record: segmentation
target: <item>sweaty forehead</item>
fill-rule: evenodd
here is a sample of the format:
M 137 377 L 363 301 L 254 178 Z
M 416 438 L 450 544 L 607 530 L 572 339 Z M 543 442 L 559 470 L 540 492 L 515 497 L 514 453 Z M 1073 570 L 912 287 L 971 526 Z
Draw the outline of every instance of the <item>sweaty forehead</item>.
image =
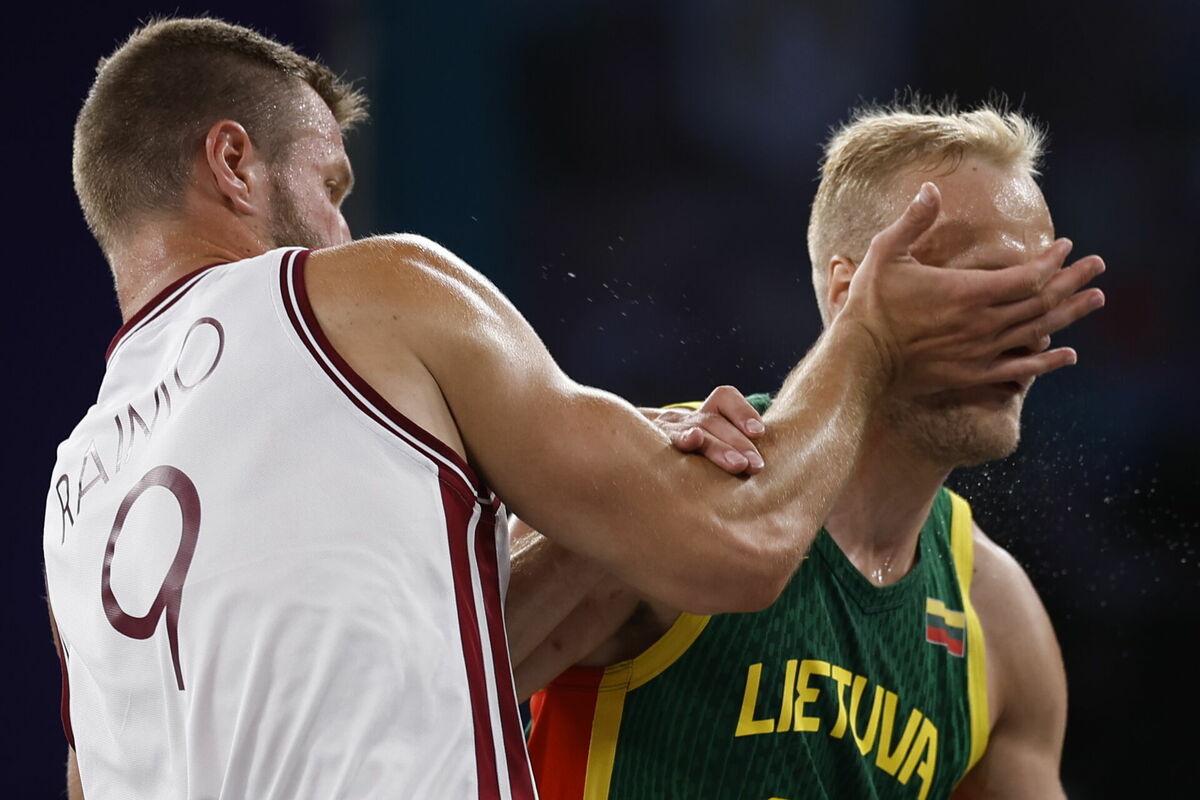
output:
M 902 172 L 896 179 L 897 203 L 906 203 L 917 191 L 923 181 L 930 180 L 937 184 L 942 193 L 942 211 L 935 225 L 920 238 L 914 248 L 914 255 L 926 263 L 959 266 L 1001 266 L 1026 260 L 1046 248 L 1053 240 L 1053 224 L 1042 193 L 1031 176 L 1021 169 L 1001 168 L 980 159 L 967 158 L 951 173 L 919 169 Z
M 341 131 L 333 114 L 329 107 L 316 91 L 306 84 L 302 84 L 294 96 L 289 102 L 287 113 L 291 118 L 296 130 L 295 142 L 304 142 L 311 146 L 323 146 L 339 150 L 343 148 Z

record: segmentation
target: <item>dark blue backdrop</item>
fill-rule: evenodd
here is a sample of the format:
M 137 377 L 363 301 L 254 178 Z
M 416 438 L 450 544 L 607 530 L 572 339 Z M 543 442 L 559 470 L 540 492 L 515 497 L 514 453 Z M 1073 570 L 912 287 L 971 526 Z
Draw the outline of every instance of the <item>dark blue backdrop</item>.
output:
M 1041 382 L 1028 403 L 1026 442 L 1012 460 L 957 475 L 953 482 L 972 496 L 984 526 L 1026 566 L 1050 610 L 1063 644 L 1072 691 L 1064 779 L 1075 797 L 1159 796 L 1194 779 L 1192 720 L 1199 710 L 1184 651 L 1197 638 L 1199 484 L 1194 467 L 1198 262 L 1193 225 L 1200 198 L 1200 68 L 1195 57 L 1200 5 L 1182 0 L 1113 3 L 1010 0 L 1003 4 L 877 0 L 523 0 L 506 3 L 238 3 L 160 5 L 123 1 L 46 13 L 27 8 L 10 21 L 9 104 L 4 127 L 10 174 L 7 209 L 14 314 L 6 317 L 7 415 L 6 503 L 15 513 L 1 575 L 6 642 L 0 796 L 55 797 L 60 790 L 64 743 L 57 721 L 58 670 L 45 623 L 41 570 L 41 515 L 55 446 L 94 398 L 106 343 L 119 324 L 109 272 L 84 227 L 70 187 L 70 131 L 96 60 L 150 12 L 203 10 L 258 27 L 362 79 L 374 102 L 375 122 L 348 143 L 361 183 L 347 210 L 357 233 L 412 230 L 437 238 L 493 278 L 526 311 L 570 374 L 646 404 L 702 396 L 714 383 L 731 382 L 748 391 L 774 388 L 817 333 L 803 237 L 820 139 L 851 105 L 907 86 L 972 102 L 1003 90 L 1048 125 L 1053 135 L 1043 184 L 1059 231 L 1107 259 L 1109 308 L 1062 338 L 1081 349 L 1081 365 Z

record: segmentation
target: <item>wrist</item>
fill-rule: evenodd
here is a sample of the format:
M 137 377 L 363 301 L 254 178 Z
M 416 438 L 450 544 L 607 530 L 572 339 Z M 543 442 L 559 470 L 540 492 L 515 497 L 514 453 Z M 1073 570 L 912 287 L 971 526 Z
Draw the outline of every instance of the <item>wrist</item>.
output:
M 861 388 L 867 397 L 874 398 L 884 393 L 898 379 L 898 361 L 884 339 L 863 322 L 851 315 L 840 313 L 832 321 L 822 336 L 832 355 L 847 366 L 851 377 Z

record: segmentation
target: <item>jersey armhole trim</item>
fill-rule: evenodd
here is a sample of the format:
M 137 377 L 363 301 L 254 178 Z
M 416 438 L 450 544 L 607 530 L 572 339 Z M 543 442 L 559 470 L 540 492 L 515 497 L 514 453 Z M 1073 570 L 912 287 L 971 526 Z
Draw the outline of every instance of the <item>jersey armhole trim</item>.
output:
M 457 452 L 396 409 L 353 369 L 327 338 L 311 306 L 306 290 L 305 269 L 310 250 L 292 250 L 283 255 L 280 270 L 280 284 L 281 298 L 288 317 L 297 335 L 317 364 L 357 408 L 384 428 L 444 468 L 438 471 L 444 475 L 448 472 L 461 479 L 469 495 L 485 505 L 493 503 L 490 493 L 471 467 Z
M 608 800 L 625 700 L 627 693 L 632 662 L 626 661 L 605 669 L 595 694 L 595 703 L 589 739 L 583 785 L 582 800 Z
M 968 760 L 963 775 L 969 772 L 981 758 L 986 748 L 989 734 L 989 721 L 986 670 L 986 654 L 984 636 L 981 625 L 972 603 L 970 593 L 974 567 L 972 512 L 966 499 L 949 491 L 952 509 L 951 524 L 951 548 L 966 618 L 967 638 L 967 676 L 971 742 Z
M 620 662 L 605 669 L 595 690 L 595 703 L 589 741 L 582 800 L 608 800 L 624 706 L 628 693 L 656 677 L 679 658 L 703 631 L 711 617 L 682 613 L 669 630 L 644 652 L 633 659 Z
M 666 632 L 643 652 L 631 659 L 606 667 L 599 686 L 600 691 L 619 687 L 627 691 L 637 689 L 654 679 L 679 659 L 696 641 L 709 623 L 711 616 L 695 615 L 683 612 Z

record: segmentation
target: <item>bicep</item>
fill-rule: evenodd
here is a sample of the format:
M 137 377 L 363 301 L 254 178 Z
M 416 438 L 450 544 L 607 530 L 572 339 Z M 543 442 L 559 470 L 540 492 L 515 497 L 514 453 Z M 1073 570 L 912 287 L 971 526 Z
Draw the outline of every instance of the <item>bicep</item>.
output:
M 670 451 L 669 440 L 629 405 L 611 394 L 577 384 L 563 373 L 526 320 L 486 278 L 437 245 L 419 237 L 391 237 L 361 241 L 312 256 L 306 278 L 316 317 L 344 356 L 386 399 L 432 433 L 458 449 L 513 510 L 555 538 L 574 537 L 569 544 L 588 553 L 592 530 L 611 522 L 611 504 L 604 505 L 635 482 L 625 468 L 654 451 Z M 590 520 L 588 532 L 565 521 Z M 602 547 L 589 554 L 612 557 Z
M 439 314 L 416 317 L 406 337 L 440 388 L 464 442 L 470 460 L 511 509 L 554 540 L 614 568 L 625 569 L 639 551 L 657 552 L 645 531 L 665 530 L 685 512 L 671 503 L 687 492 L 685 483 L 665 478 L 667 471 L 678 477 L 714 469 L 698 462 L 682 465 L 684 458 L 671 447 L 669 439 L 625 401 L 609 393 L 576 383 L 563 373 L 526 320 L 489 282 L 445 253 L 425 285 Z
M 667 437 L 626 402 L 606 392 L 576 384 L 562 372 L 525 319 L 486 279 L 441 249 L 420 240 L 367 240 L 324 255 L 320 288 L 327 312 L 356 343 L 366 342 L 393 394 L 420 396 L 419 406 L 449 430 L 470 462 L 510 508 L 557 543 L 597 561 L 629 585 L 674 606 L 696 611 L 741 609 L 775 595 L 787 577 L 776 556 L 791 554 L 790 539 L 776 544 L 784 527 L 779 514 L 762 512 L 763 484 L 747 484 L 699 459 L 678 454 Z

